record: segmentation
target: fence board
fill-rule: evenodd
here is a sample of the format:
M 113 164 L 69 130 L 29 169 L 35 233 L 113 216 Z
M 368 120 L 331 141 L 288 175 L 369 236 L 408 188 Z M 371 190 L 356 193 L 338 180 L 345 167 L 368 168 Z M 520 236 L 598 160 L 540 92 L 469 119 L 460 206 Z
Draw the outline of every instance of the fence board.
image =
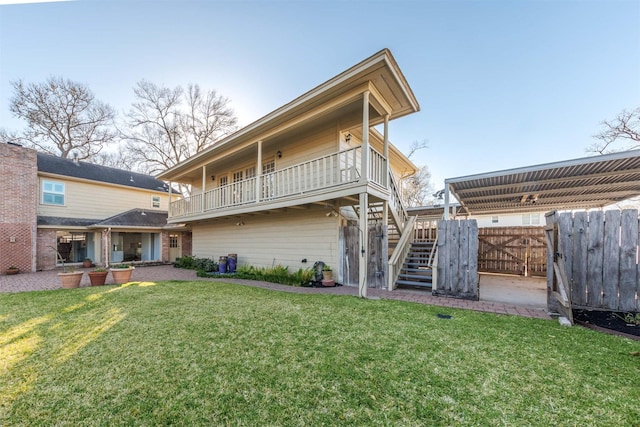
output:
M 573 286 L 571 287 L 572 299 L 572 304 L 581 305 L 585 305 L 586 301 L 587 269 L 587 211 L 575 212 L 573 219 L 572 244 L 572 269 L 571 273 Z
M 386 288 L 387 283 L 388 265 L 388 256 L 387 227 L 379 223 L 368 226 L 369 259 L 367 276 L 368 278 L 368 287 L 377 288 Z
M 602 307 L 603 277 L 604 238 L 604 215 L 602 211 L 593 211 L 589 213 L 587 252 L 588 259 L 587 268 L 587 305 L 594 307 Z
M 637 275 L 636 258 L 637 260 L 638 232 L 638 211 L 630 209 L 622 211 L 621 217 L 620 262 L 619 305 L 619 309 L 623 311 L 636 311 L 636 306 L 635 295 L 636 291 Z
M 617 210 L 610 210 L 605 212 L 604 256 L 603 265 L 603 301 L 602 308 L 612 309 L 616 309 L 618 305 L 618 289 L 619 267 L 619 233 L 621 213 Z

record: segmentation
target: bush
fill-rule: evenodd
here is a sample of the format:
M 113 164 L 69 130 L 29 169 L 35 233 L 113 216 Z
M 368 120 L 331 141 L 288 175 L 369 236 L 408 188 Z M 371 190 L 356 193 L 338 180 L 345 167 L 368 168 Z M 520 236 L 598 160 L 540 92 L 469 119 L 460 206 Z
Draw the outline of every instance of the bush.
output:
M 218 264 L 210 258 L 197 258 L 193 256 L 185 256 L 180 258 L 177 258 L 174 264 L 174 267 L 179 268 L 196 270 L 205 272 L 218 271 Z

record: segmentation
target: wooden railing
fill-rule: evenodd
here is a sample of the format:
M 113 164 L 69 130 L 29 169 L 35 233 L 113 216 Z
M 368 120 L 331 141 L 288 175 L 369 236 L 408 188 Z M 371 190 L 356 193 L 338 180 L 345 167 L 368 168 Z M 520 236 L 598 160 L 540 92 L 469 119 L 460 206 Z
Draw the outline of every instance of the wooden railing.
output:
M 169 213 L 171 217 L 177 217 L 236 206 L 277 199 L 355 182 L 360 179 L 360 156 L 361 146 L 324 156 L 283 169 L 257 177 L 244 180 L 206 191 L 202 200 L 203 194 L 196 194 L 171 203 Z M 385 160 L 377 158 L 370 163 L 375 164 L 376 172 L 371 179 L 380 183 L 380 163 Z M 259 199 L 257 195 L 258 179 L 260 179 L 259 188 Z
M 386 160 L 383 155 L 376 151 L 374 148 L 370 147 L 369 152 L 368 179 L 373 182 L 384 187 L 386 187 L 385 179 L 388 171 L 387 166 Z
M 411 244 L 414 240 L 415 234 L 412 230 L 417 219 L 417 216 L 409 218 L 405 225 L 406 232 L 402 233 L 400 238 L 392 255 L 388 262 L 388 290 L 392 291 L 405 259 L 411 248 Z
M 390 193 L 389 200 L 389 208 L 394 216 L 394 217 L 399 233 L 402 234 L 408 219 L 408 215 L 405 208 L 400 196 L 399 187 L 392 173 L 389 170 L 388 174 L 389 186 Z

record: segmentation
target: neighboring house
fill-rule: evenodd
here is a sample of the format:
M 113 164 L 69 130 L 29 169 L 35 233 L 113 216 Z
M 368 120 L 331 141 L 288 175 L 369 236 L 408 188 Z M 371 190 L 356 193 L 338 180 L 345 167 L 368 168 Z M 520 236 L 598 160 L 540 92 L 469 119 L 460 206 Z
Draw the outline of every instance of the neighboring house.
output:
M 162 180 L 192 185 L 192 196 L 172 203 L 169 209 L 169 224 L 187 223 L 193 231 L 193 253 L 198 256 L 215 257 L 238 253 L 238 263 L 259 266 L 284 265 L 293 270 L 311 266 L 316 261 L 322 261 L 334 267 L 334 275 L 340 283 L 370 285 L 381 277 L 386 287 L 384 273 L 388 259 L 386 240 L 378 246 L 371 240 L 386 239 L 386 233 L 371 231 L 374 223 L 387 225 L 401 234 L 408 219 L 398 193 L 397 179 L 415 172 L 415 165 L 389 142 L 389 121 L 419 111 L 418 102 L 390 52 L 385 49 L 158 176 Z
M 2 177 L 7 179 L 3 196 L 3 210 L 0 219 L 0 270 L 11 264 L 18 265 L 23 271 L 50 270 L 61 264 L 60 256 L 66 264 L 80 263 L 86 258 L 91 258 L 97 265 L 121 262 L 170 261 L 181 255 L 180 248 L 189 253 L 190 235 L 183 227 L 166 225 L 169 202 L 168 184 L 146 175 L 48 155 L 10 144 L 0 144 L 0 160 Z
M 507 227 L 530 226 L 543 226 L 545 222 L 544 216 L 546 212 L 539 212 L 503 213 L 480 215 L 469 215 L 463 212 L 462 207 L 458 204 L 451 204 L 450 206 L 452 217 L 456 219 L 476 219 L 479 228 L 490 227 Z M 421 218 L 431 220 L 438 220 L 443 218 L 444 209 L 442 204 L 430 206 L 413 207 L 407 208 L 409 216 L 417 215 Z

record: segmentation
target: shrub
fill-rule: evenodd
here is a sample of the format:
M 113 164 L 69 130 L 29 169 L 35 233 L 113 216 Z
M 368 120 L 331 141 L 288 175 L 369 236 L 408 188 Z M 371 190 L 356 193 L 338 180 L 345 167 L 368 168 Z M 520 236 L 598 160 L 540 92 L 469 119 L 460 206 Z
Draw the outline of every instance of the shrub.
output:
M 210 258 L 197 258 L 193 256 L 185 256 L 180 258 L 177 258 L 174 264 L 174 267 L 179 268 L 195 270 L 205 272 L 218 271 L 218 264 Z

